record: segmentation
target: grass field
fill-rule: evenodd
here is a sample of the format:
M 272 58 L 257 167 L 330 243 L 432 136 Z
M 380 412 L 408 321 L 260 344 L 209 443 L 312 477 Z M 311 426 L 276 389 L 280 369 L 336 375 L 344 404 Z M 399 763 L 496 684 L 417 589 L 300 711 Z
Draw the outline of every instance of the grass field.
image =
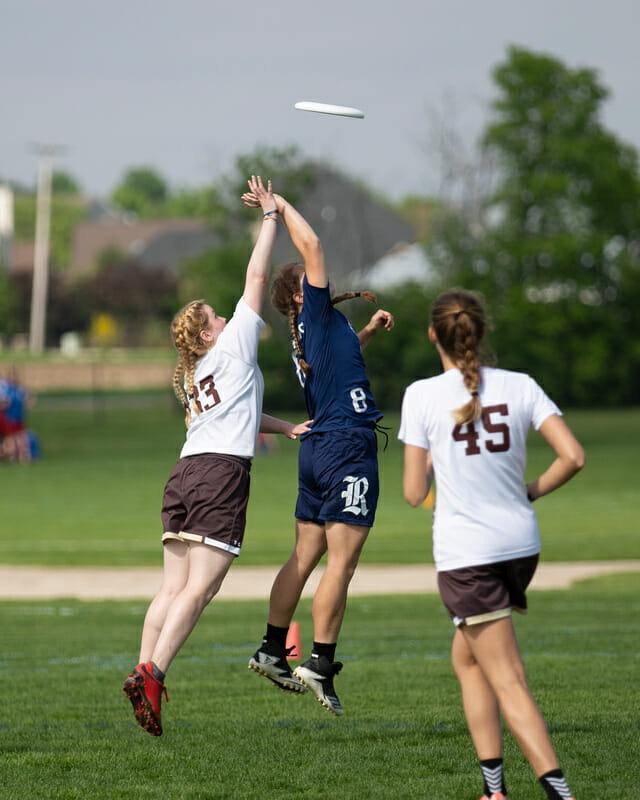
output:
M 138 729 L 120 685 L 135 660 L 144 606 L 134 603 L 0 603 L 2 710 L 0 714 L 0 797 L 15 800 L 193 800 L 265 798 L 418 799 L 478 800 L 482 787 L 449 659 L 451 626 L 436 596 L 352 598 L 343 629 L 339 655 L 346 665 L 337 681 L 346 716 L 334 718 L 311 697 L 286 695 L 245 667 L 263 631 L 264 602 L 215 602 L 208 608 L 171 669 L 167 682 L 170 702 L 163 705 L 164 736 L 154 739 Z M 557 752 L 577 800 L 638 800 L 638 661 L 640 657 L 640 606 L 636 575 L 586 582 L 569 592 L 531 592 L 530 616 L 516 621 L 532 689 L 547 720 Z M 542 800 L 544 795 L 509 734 L 505 746 L 507 788 L 514 800 Z M 305 648 L 310 637 L 310 604 L 304 600 L 298 612 Z
M 482 787 L 449 659 L 452 628 L 437 596 L 352 597 L 341 636 L 338 656 L 346 664 L 336 683 L 346 711 L 344 718 L 331 717 L 311 696 L 287 696 L 245 667 L 263 632 L 267 601 L 213 602 L 173 664 L 167 682 L 170 701 L 163 710 L 164 736 L 154 740 L 136 726 L 120 685 L 136 659 L 146 602 L 0 602 L 0 669 L 4 698 L 0 721 L 0 798 L 10 800 L 188 800 L 286 798 L 478 800 Z M 162 487 L 180 448 L 184 430 L 181 415 L 165 402 L 120 409 L 115 403 L 75 409 L 57 408 L 43 400 L 32 412 L 31 425 L 43 438 L 44 459 L 33 466 L 0 465 L 0 563 L 59 565 L 160 565 L 159 510 Z M 568 592 L 530 592 L 530 616 L 516 622 L 532 689 L 548 722 L 556 748 L 577 800 L 637 800 L 639 735 L 637 674 L 640 655 L 640 603 L 637 574 L 584 582 Z M 545 560 L 637 558 L 640 410 L 614 412 L 573 412 L 566 417 L 587 449 L 587 468 L 569 486 L 537 504 Z M 297 443 L 282 441 L 275 454 L 257 457 L 252 472 L 252 493 L 245 549 L 240 564 L 277 564 L 287 557 L 292 541 Z M 409 509 L 401 495 L 402 448 L 396 440 L 398 416 L 386 420 L 392 428 L 388 451 L 381 453 L 382 497 L 377 521 L 361 562 L 414 563 L 430 560 L 430 511 Z M 542 800 L 543 793 L 509 735 L 505 747 L 507 788 L 514 800 Z M 531 437 L 529 473 L 541 470 L 551 454 L 539 437 Z M 297 613 L 305 649 L 311 637 L 310 601 L 303 600 Z
M 71 409 L 59 408 L 44 398 L 32 410 L 30 424 L 42 437 L 44 457 L 40 463 L 24 466 L 0 464 L 0 519 L 0 563 L 58 565 L 156 565 L 161 563 L 159 510 L 163 485 L 176 459 L 184 437 L 183 417 L 170 398 L 159 395 L 154 403 L 123 408 L 113 401 Z M 543 544 L 543 559 L 554 560 L 637 558 L 640 501 L 636 478 L 640 472 L 640 409 L 599 412 L 570 412 L 565 416 L 587 450 L 587 467 L 576 479 L 556 493 L 536 503 Z M 279 438 L 277 451 L 269 456 L 261 455 L 254 460 L 247 532 L 240 564 L 280 564 L 288 555 L 292 543 L 298 443 Z M 417 563 L 431 560 L 431 511 L 410 508 L 402 499 L 402 446 L 397 440 L 398 415 L 388 415 L 383 422 L 391 427 L 388 449 L 380 453 L 381 497 L 376 524 L 365 547 L 362 563 Z M 529 475 L 537 474 L 551 460 L 551 452 L 538 434 L 530 435 Z M 300 411 L 288 418 L 303 419 Z

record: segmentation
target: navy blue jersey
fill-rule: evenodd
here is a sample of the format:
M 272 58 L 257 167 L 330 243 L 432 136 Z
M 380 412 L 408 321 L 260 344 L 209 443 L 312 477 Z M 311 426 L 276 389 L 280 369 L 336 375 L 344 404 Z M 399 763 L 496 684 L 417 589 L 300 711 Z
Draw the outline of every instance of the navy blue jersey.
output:
M 357 333 L 343 314 L 336 310 L 332 304 L 329 287 L 320 288 L 309 285 L 305 276 L 303 280 L 304 303 L 298 319 L 299 339 L 304 360 L 311 366 L 312 373 L 306 378 L 300 367 L 298 357 L 294 346 L 293 357 L 299 379 L 303 388 L 309 418 L 315 420 L 309 435 L 313 433 L 372 424 L 383 416 L 376 407 L 369 383 Z

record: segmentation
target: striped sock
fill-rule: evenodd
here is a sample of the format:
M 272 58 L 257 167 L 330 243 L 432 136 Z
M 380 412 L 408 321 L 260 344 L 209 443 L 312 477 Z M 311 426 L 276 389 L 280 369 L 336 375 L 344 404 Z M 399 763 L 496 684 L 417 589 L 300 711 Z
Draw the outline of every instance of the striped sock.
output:
M 558 769 L 554 769 L 541 776 L 539 780 L 547 795 L 548 800 L 572 800 L 572 796 L 565 779 L 562 770 Z
M 502 757 L 493 759 L 480 760 L 480 764 L 484 780 L 484 793 L 487 797 L 491 797 L 495 793 L 500 792 L 505 795 L 507 794 L 504 782 L 504 770 Z

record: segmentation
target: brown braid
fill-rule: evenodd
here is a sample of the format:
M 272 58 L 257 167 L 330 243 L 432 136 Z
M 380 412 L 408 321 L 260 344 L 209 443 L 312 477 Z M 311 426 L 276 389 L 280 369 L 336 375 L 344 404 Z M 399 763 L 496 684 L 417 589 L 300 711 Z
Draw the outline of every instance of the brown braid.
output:
M 371 292 L 367 291 L 361 292 L 347 292 L 332 298 L 332 304 L 335 305 L 345 300 L 361 297 L 367 300 L 372 303 L 376 303 L 377 301 L 376 295 Z
M 297 324 L 298 316 L 297 307 L 292 307 L 289 311 L 289 318 L 290 330 L 295 349 L 298 356 L 300 367 L 305 375 L 306 376 L 310 375 L 311 371 L 311 367 L 310 366 L 303 357 L 299 337 Z
M 278 275 L 272 283 L 271 292 L 271 301 L 273 306 L 289 320 L 291 336 L 299 361 L 300 367 L 306 376 L 310 375 L 312 370 L 310 365 L 304 360 L 300 343 L 297 324 L 298 316 L 298 307 L 292 296 L 301 291 L 301 281 L 305 270 L 303 265 L 297 262 L 292 262 L 282 267 Z M 362 297 L 372 303 L 376 303 L 376 297 L 373 293 L 367 291 L 363 292 L 346 292 L 331 299 L 333 305 L 348 299 Z
M 180 356 L 174 372 L 173 381 L 173 391 L 186 412 L 185 420 L 186 426 L 190 426 L 192 420 L 190 399 L 194 396 L 194 377 L 196 360 L 208 350 L 208 346 L 204 343 L 200 336 L 201 332 L 207 329 L 209 324 L 205 309 L 205 304 L 203 300 L 197 300 L 188 304 L 175 315 L 171 325 L 171 333 L 174 344 Z M 187 386 L 186 395 L 181 380 L 184 376 Z
M 311 372 L 311 366 L 303 359 L 297 325 L 298 315 L 297 305 L 293 298 L 294 294 L 301 292 L 301 280 L 304 273 L 304 266 L 296 262 L 292 262 L 282 267 L 278 275 L 273 282 L 271 288 L 271 302 L 275 309 L 288 318 L 292 340 L 299 359 L 300 366 L 303 372 L 307 377 Z
M 431 322 L 439 344 L 463 375 L 464 384 L 472 398 L 464 405 L 453 412 L 456 423 L 461 425 L 470 424 L 482 416 L 482 407 L 478 395 L 481 383 L 480 365 L 483 363 L 480 352 L 480 344 L 485 334 L 488 324 L 485 310 L 478 296 L 470 292 L 453 290 L 438 296 L 432 305 Z

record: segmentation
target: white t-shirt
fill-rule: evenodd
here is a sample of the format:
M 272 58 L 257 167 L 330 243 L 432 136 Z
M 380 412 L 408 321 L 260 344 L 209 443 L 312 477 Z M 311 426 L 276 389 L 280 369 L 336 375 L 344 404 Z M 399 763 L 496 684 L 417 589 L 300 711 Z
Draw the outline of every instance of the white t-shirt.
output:
M 264 380 L 257 363 L 258 342 L 260 333 L 265 324 L 261 317 L 241 298 L 238 302 L 233 315 L 216 341 L 215 345 L 196 362 L 194 378 L 195 398 L 191 400 L 192 421 L 180 457 L 204 453 L 219 453 L 251 458 L 255 455 L 255 446 L 261 417 L 264 388 Z
M 433 522 L 433 552 L 437 569 L 441 571 L 513 559 L 539 553 L 540 543 L 537 522 L 532 505 L 527 499 L 524 479 L 527 431 L 531 426 L 537 430 L 548 417 L 561 412 L 531 377 L 522 373 L 482 367 L 479 396 L 483 409 L 483 417 L 471 426 L 457 426 L 451 412 L 470 401 L 460 370 L 451 369 L 435 377 L 414 382 L 406 390 L 403 398 L 401 424 L 398 438 L 405 443 L 431 451 L 437 488 L 437 498 Z

